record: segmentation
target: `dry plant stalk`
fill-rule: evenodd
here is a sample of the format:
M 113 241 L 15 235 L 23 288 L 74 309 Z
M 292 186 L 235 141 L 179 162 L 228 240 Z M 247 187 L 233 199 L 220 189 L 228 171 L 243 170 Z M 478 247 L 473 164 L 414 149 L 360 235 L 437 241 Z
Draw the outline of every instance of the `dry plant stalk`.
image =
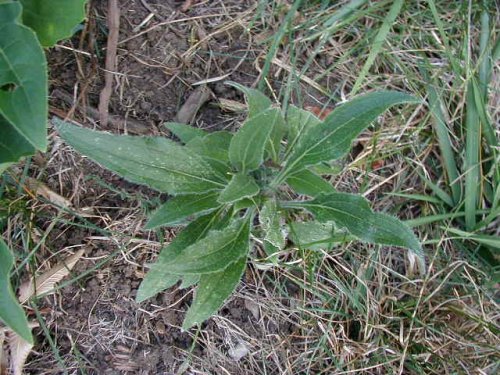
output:
M 116 69 L 116 57 L 120 20 L 120 11 L 118 5 L 117 0 L 108 0 L 108 23 L 109 33 L 107 43 L 107 51 L 105 65 L 105 86 L 100 94 L 99 110 L 100 116 L 100 122 L 102 126 L 106 126 L 108 122 L 109 110 L 109 101 L 112 93 L 113 73 Z

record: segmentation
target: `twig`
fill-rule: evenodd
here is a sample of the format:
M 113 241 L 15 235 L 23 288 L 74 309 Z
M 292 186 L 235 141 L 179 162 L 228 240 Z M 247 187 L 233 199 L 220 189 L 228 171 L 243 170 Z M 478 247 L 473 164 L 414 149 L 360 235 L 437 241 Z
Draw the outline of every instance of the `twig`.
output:
M 109 123 L 113 129 L 125 130 L 130 133 L 141 135 L 149 134 L 152 132 L 153 128 L 149 125 L 140 121 L 132 119 L 124 119 L 117 116 L 109 116 L 108 119 Z M 52 96 L 62 100 L 70 106 L 74 105 L 73 97 L 65 92 L 58 90 L 54 90 Z M 86 106 L 85 111 L 81 111 L 83 115 L 87 115 L 94 120 L 99 119 L 99 111 L 95 108 L 90 106 Z M 66 114 L 54 108 L 51 108 L 51 112 L 60 117 L 66 118 Z
M 99 118 L 102 126 L 106 126 L 108 122 L 109 110 L 109 101 L 112 93 L 113 73 L 116 69 L 116 56 L 119 32 L 120 17 L 120 13 L 117 0 L 108 0 L 108 23 L 109 33 L 107 43 L 107 51 L 105 65 L 105 86 L 100 94 L 99 111 Z

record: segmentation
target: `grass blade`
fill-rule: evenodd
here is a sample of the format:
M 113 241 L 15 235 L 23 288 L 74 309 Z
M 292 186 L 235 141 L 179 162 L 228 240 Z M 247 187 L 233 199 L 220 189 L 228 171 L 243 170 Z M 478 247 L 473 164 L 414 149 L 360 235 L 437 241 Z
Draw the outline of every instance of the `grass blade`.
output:
M 456 165 L 454 152 L 452 146 L 449 134 L 450 128 L 449 130 L 446 112 L 446 108 L 440 97 L 432 84 L 427 84 L 427 91 L 429 99 L 429 107 L 434 120 L 433 126 L 435 130 L 438 142 L 443 164 L 445 170 L 447 175 L 453 201 L 456 205 L 460 201 L 461 191 L 459 180 L 459 173 Z
M 467 107 L 465 123 L 466 133 L 466 145 L 464 165 L 465 181 L 465 196 L 464 200 L 466 217 L 465 215 L 466 229 L 471 230 L 476 224 L 476 211 L 479 198 L 479 194 L 481 186 L 481 178 L 479 164 L 480 136 L 480 123 L 476 108 L 473 92 L 473 87 L 471 81 L 467 87 L 466 100 Z
M 399 13 L 404 2 L 404 0 L 395 0 L 390 8 L 389 12 L 385 18 L 383 23 L 374 39 L 369 55 L 362 69 L 360 74 L 357 79 L 351 92 L 352 96 L 356 94 L 361 87 L 361 85 L 373 63 L 374 63 L 375 59 L 380 52 L 389 32 L 391 27 L 399 14 Z

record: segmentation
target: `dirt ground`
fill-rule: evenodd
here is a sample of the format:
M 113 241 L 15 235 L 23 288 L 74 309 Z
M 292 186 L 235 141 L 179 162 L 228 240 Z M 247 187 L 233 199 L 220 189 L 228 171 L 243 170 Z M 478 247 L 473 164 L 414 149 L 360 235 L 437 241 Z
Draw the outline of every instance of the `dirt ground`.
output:
M 35 330 L 38 343 L 24 370 L 33 374 L 175 374 L 239 374 L 284 373 L 275 365 L 302 346 L 289 339 L 297 330 L 298 317 L 288 316 L 284 308 L 282 319 L 264 317 L 261 311 L 265 298 L 256 301 L 256 296 L 270 291 L 264 280 L 265 273 L 248 272 L 235 297 L 198 332 L 181 332 L 180 327 L 193 292 L 175 287 L 139 305 L 134 300 L 137 289 L 147 269 L 144 264 L 153 262 L 161 246 L 176 234 L 166 229 L 162 238 L 141 230 L 145 211 L 165 197 L 151 190 L 128 183 L 83 158 L 61 142 L 56 133 L 51 132 L 52 147 L 48 159 L 42 161 L 40 174 L 49 186 L 72 201 L 74 209 L 91 213 L 84 219 L 66 214 L 66 223 L 59 223 L 51 229 L 43 251 L 36 255 L 40 263 L 49 254 L 84 248 L 84 257 L 73 270 L 73 275 L 88 274 L 60 291 L 58 295 L 42 299 L 38 307 L 53 341 L 52 346 L 42 329 Z M 244 102 L 242 95 L 223 83 L 229 79 L 251 87 L 260 77 L 255 64 L 261 56 L 243 27 L 252 19 L 256 5 L 253 1 L 203 1 L 182 12 L 180 1 L 131 0 L 120 2 L 121 19 L 116 70 L 110 104 L 110 115 L 117 121 L 103 128 L 115 132 L 170 135 L 160 125 L 166 121 L 173 121 L 181 106 L 202 81 L 208 80 L 213 94 L 197 115 L 193 125 L 208 129 L 230 128 L 239 117 L 238 113 L 223 111 L 218 103 L 221 98 Z M 95 111 L 103 85 L 106 36 L 106 2 L 92 1 L 89 8 L 89 19 L 84 29 L 70 41 L 64 42 L 49 52 L 51 111 L 53 115 L 69 118 L 85 126 L 96 127 Z M 37 218 L 38 226 L 45 230 L 50 226 L 53 210 L 39 209 L 46 214 Z M 106 237 L 94 228 L 101 228 L 114 234 Z M 290 295 L 297 294 L 298 288 L 290 283 Z

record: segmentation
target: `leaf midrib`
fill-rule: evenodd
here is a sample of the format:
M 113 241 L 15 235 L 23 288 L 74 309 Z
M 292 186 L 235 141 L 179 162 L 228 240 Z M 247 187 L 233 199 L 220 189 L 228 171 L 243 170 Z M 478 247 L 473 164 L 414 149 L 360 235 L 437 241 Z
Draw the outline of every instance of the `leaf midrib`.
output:
M 313 150 L 323 144 L 326 140 L 332 136 L 338 131 L 364 115 L 360 114 L 355 116 L 342 124 L 335 128 L 326 136 L 325 136 L 313 146 L 306 149 L 290 166 L 285 168 L 285 171 L 293 170 L 293 167 L 309 154 Z M 326 122 L 324 121 L 320 124 L 317 125 L 320 126 Z M 313 131 L 313 129 L 317 129 L 317 126 L 310 129 Z M 373 110 L 377 109 L 384 106 L 376 107 Z M 299 142 L 298 141 L 300 147 L 300 140 Z

